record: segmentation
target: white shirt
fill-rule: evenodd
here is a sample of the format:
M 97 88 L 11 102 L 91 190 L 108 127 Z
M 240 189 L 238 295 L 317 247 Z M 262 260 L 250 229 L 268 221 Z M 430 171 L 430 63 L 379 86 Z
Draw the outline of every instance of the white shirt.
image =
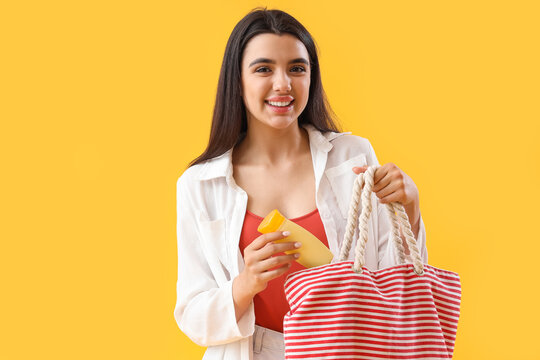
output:
M 198 345 L 208 347 L 203 359 L 252 360 L 252 336 L 254 331 L 255 319 L 253 301 L 237 324 L 232 293 L 232 280 L 243 270 L 244 262 L 239 247 L 239 242 L 248 200 L 247 193 L 236 184 L 233 177 L 232 148 L 222 155 L 190 167 L 177 180 L 177 224 L 178 260 L 177 302 L 173 313 L 180 329 Z M 316 184 L 316 202 L 334 260 L 338 258 L 339 250 L 344 234 L 353 184 L 356 176 L 351 167 L 379 164 L 371 144 L 367 139 L 347 133 L 321 132 L 311 125 L 303 125 L 308 132 Z M 369 234 L 365 252 L 365 266 L 374 270 L 400 264 L 394 246 L 389 246 L 390 225 L 384 206 L 378 206 L 378 198 L 373 194 L 372 199 L 373 209 L 369 221 Z M 417 242 L 424 263 L 428 263 L 424 222 L 420 216 L 420 227 Z M 349 258 L 354 259 L 354 243 Z

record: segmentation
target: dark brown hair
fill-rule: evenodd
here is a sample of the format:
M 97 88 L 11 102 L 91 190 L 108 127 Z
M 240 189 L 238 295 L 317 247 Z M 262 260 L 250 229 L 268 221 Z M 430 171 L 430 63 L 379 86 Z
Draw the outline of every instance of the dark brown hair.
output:
M 209 141 L 206 150 L 188 165 L 192 166 L 223 154 L 235 145 L 242 139 L 242 135 L 247 129 L 247 118 L 246 111 L 241 94 L 241 60 L 245 48 L 250 39 L 259 34 L 270 33 L 281 35 L 286 33 L 294 36 L 302 42 L 308 51 L 311 68 L 311 76 L 308 102 L 303 112 L 298 116 L 298 125 L 310 123 L 321 132 L 333 131 L 340 132 L 336 122 L 336 118 L 327 100 L 322 84 L 316 45 L 312 37 L 302 24 L 289 14 L 279 10 L 269 10 L 259 7 L 254 9 L 238 22 L 231 34 L 227 43 L 220 73 L 214 110 Z

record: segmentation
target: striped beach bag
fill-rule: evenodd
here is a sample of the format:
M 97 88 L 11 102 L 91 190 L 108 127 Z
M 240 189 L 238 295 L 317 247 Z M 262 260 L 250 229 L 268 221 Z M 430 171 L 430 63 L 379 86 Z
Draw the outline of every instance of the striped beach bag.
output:
M 285 283 L 285 292 L 290 308 L 284 319 L 285 359 L 452 359 L 461 302 L 461 286 L 458 274 L 423 264 L 404 207 L 398 203 L 387 204 L 387 213 L 392 223 L 391 244 L 397 247 L 401 261 L 400 265 L 374 271 L 368 270 L 364 265 L 364 252 L 367 239 L 368 220 L 371 212 L 371 198 L 374 171 L 380 166 L 372 166 L 356 178 L 349 210 L 346 233 L 337 262 L 296 272 L 289 275 Z M 359 236 L 356 244 L 354 261 L 347 261 L 357 224 Z M 408 263 L 399 230 L 404 234 L 412 259 Z M 362 208 L 359 216 L 360 196 Z

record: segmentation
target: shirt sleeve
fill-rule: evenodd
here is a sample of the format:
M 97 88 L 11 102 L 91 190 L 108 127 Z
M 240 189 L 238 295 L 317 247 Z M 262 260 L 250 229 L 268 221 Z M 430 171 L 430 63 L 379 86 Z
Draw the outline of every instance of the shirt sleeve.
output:
M 378 266 L 380 269 L 400 264 L 399 256 L 396 247 L 390 242 L 391 227 L 391 223 L 384 204 L 380 204 L 379 201 L 373 201 L 373 214 L 377 214 L 378 232 L 378 255 L 379 253 Z M 426 243 L 426 235 L 425 226 L 421 215 L 420 213 L 419 228 L 419 232 L 416 240 L 423 264 L 428 262 L 428 257 Z M 380 165 L 373 148 L 369 142 L 368 165 Z M 406 263 L 413 263 L 409 254 L 405 259 Z M 374 193 L 372 198 L 378 200 Z
M 189 182 L 180 177 L 177 182 L 177 228 L 178 262 L 177 300 L 174 312 L 175 319 L 180 329 L 196 344 L 206 347 L 225 344 L 237 341 L 253 334 L 255 321 L 253 303 L 237 323 L 232 292 L 232 281 L 216 281 L 203 250 L 201 243 L 201 234 L 195 208 L 188 188 Z

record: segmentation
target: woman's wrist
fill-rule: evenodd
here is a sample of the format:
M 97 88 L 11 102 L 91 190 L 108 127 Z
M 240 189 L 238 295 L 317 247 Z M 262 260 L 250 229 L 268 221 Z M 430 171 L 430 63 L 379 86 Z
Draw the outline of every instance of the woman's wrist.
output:
M 254 294 L 251 293 L 250 289 L 246 286 L 246 282 L 243 278 L 243 273 L 240 273 L 233 281 L 232 290 L 234 306 L 235 306 L 236 319 L 237 323 L 247 310 L 250 304 L 253 300 Z
M 420 213 L 419 200 L 417 196 L 416 201 L 410 203 L 403 206 L 405 211 L 407 214 L 411 228 L 412 231 L 414 235 L 415 239 L 417 239 L 419 231 L 420 219 Z

